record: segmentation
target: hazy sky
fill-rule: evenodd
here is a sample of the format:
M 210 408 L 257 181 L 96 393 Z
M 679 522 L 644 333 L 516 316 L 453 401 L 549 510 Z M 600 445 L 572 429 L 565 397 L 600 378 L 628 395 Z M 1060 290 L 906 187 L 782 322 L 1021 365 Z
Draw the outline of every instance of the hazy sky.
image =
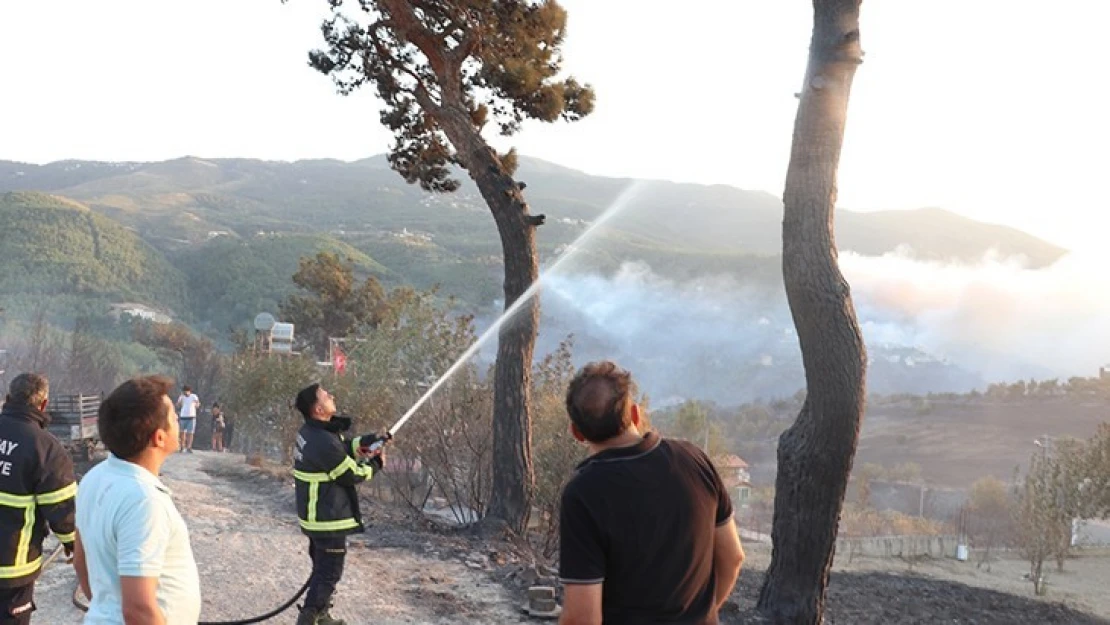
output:
M 1011 224 L 1074 248 L 1100 253 L 1110 220 L 1110 201 L 1097 183 L 1110 170 L 1110 87 L 1108 83 L 1110 2 L 1103 0 L 873 0 L 863 3 L 862 39 L 867 58 L 857 74 L 841 171 L 840 205 L 864 210 L 939 205 L 978 219 Z M 371 92 L 344 99 L 335 95 L 329 81 L 306 67 L 306 51 L 319 44 L 318 22 L 326 7 L 320 0 L 112 0 L 3 0 L 0 4 L 0 158 L 41 163 L 59 159 L 154 160 L 186 155 L 280 159 L 327 157 L 354 159 L 385 151 L 390 138 L 379 126 Z M 531 125 L 513 141 L 522 152 L 594 173 L 728 184 L 780 194 L 811 23 L 809 3 L 804 0 L 563 0 L 570 15 L 566 68 L 598 90 L 595 115 L 574 125 Z

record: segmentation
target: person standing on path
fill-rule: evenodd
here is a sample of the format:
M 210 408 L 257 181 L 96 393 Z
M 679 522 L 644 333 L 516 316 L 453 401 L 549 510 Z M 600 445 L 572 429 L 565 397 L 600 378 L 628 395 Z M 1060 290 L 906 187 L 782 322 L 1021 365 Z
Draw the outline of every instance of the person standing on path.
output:
M 199 620 L 201 604 L 199 575 L 186 524 L 171 498 L 170 491 L 157 476 L 165 460 L 177 450 L 180 442 L 178 419 L 169 395 L 173 382 L 159 375 L 131 379 L 115 389 L 101 404 L 98 421 L 99 436 L 112 455 L 85 474 L 77 499 L 77 527 L 74 562 L 80 588 L 91 599 L 84 625 L 152 624 L 159 625 L 195 625 Z
M 177 400 L 176 405 L 179 411 L 180 437 L 179 451 L 193 453 L 192 445 L 196 427 L 196 420 L 201 399 L 192 391 L 191 386 L 185 385 L 182 393 Z
M 218 401 L 213 403 L 211 410 L 212 422 L 212 443 L 211 447 L 213 451 L 220 452 L 225 451 L 224 446 L 224 436 L 226 424 L 222 409 Z
M 348 534 L 364 532 L 356 485 L 371 478 L 384 462 L 380 447 L 371 451 L 372 444 L 388 440 L 388 436 L 370 435 L 347 437 L 345 433 L 351 426 L 351 418 L 337 415 L 335 398 L 318 384 L 313 384 L 298 392 L 294 405 L 306 420 L 297 435 L 294 453 L 294 468 L 296 507 L 302 531 L 310 538 L 309 553 L 312 560 L 312 572 L 308 589 L 296 625 L 345 625 L 345 621 L 330 616 L 331 600 L 343 572 Z

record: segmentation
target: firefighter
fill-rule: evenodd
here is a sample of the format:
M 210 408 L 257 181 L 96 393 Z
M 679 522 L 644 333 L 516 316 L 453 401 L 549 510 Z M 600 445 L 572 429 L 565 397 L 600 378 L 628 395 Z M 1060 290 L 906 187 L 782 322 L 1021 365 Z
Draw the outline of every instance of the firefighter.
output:
M 67 558 L 71 558 L 75 536 L 75 498 L 77 487 L 72 459 L 61 443 L 45 429 L 50 420 L 45 411 L 48 402 L 49 387 L 47 378 L 38 374 L 24 373 L 12 379 L 0 416 L 0 625 L 27 625 L 35 608 L 33 598 L 34 583 L 42 568 L 42 543 L 48 530 L 53 532 L 63 545 Z
M 334 397 L 318 384 L 314 384 L 297 393 L 295 406 L 305 419 L 305 423 L 298 432 L 294 454 L 294 470 L 297 512 L 302 530 L 310 539 L 309 552 L 312 562 L 312 577 L 297 625 L 345 625 L 345 621 L 332 617 L 329 612 L 334 591 L 342 576 L 348 534 L 364 532 L 355 485 L 371 478 L 383 464 L 380 445 L 373 444 L 388 440 L 388 436 L 369 435 L 349 437 L 345 434 L 351 425 L 350 417 L 338 415 Z

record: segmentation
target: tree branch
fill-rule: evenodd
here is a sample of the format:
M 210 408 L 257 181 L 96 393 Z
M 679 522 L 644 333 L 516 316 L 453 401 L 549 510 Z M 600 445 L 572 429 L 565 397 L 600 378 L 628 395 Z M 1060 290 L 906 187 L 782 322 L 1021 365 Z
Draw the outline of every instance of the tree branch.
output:
M 464 35 L 458 46 L 449 53 L 452 63 L 461 73 L 461 68 L 466 59 L 476 52 L 480 43 L 479 38 L 474 31 L 468 28 L 464 28 Z M 461 76 L 457 77 L 461 80 Z
M 445 40 L 426 27 L 418 18 L 411 3 L 407 0 L 380 0 L 390 16 L 390 21 L 394 31 L 416 47 L 427 58 L 432 72 L 438 77 L 444 97 L 443 101 L 456 101 L 462 99 L 461 70 L 461 61 L 447 51 Z
M 411 3 L 406 0 L 381 0 L 381 4 L 385 7 L 391 19 L 389 20 L 394 31 L 418 48 L 427 58 L 434 73 L 442 76 L 447 63 L 444 53 L 443 41 L 432 31 L 423 25 L 417 16 Z
M 390 28 L 394 26 L 387 20 L 382 20 L 370 26 L 367 31 L 371 42 L 381 62 L 391 70 L 405 74 L 412 78 L 415 84 L 414 89 L 406 89 L 394 81 L 393 86 L 398 90 L 412 95 L 426 112 L 433 115 L 439 111 L 440 106 L 436 103 L 423 79 L 414 71 L 403 63 L 399 62 L 379 38 L 377 34 L 377 28 Z M 364 57 L 364 71 L 369 72 L 369 68 L 365 67 L 369 62 Z

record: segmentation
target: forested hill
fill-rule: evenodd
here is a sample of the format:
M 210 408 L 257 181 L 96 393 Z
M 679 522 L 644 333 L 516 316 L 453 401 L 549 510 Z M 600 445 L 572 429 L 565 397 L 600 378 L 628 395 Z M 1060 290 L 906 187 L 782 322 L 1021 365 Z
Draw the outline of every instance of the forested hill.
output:
M 115 221 L 91 211 L 88 207 L 69 199 L 33 192 L 13 192 L 0 195 L 0 289 L 6 310 L 17 311 L 23 303 L 42 298 L 81 298 L 122 301 L 140 301 L 180 315 L 184 307 L 185 278 L 183 273 L 169 264 L 161 252 Z

